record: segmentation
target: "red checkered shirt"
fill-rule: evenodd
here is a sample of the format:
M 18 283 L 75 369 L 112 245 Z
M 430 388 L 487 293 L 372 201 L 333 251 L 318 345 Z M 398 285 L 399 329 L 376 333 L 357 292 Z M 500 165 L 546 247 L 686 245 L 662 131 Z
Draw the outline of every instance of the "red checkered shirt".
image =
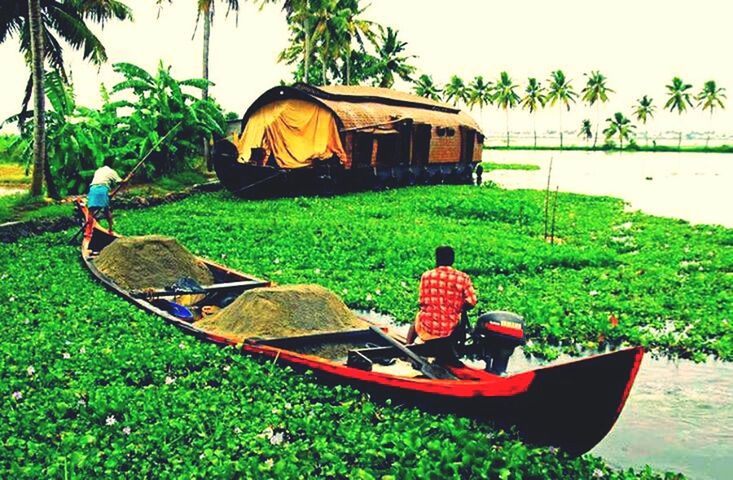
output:
M 417 316 L 416 330 L 421 339 L 426 340 L 449 336 L 460 320 L 462 311 L 465 304 L 475 306 L 477 302 L 477 296 L 469 276 L 465 273 L 448 266 L 442 266 L 426 272 L 421 277 L 419 301 L 420 305 L 420 310 Z

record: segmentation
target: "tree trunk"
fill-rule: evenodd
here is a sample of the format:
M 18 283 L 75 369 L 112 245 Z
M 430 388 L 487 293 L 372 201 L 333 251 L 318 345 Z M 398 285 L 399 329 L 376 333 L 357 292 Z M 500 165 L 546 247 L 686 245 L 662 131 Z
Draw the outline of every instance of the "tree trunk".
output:
M 310 32 L 309 30 L 310 26 L 308 21 L 304 20 L 305 39 L 304 42 L 304 77 L 303 82 L 307 85 L 309 82 L 310 53 Z
M 350 74 L 350 64 L 351 52 L 351 48 L 350 45 L 347 49 L 345 63 L 346 61 L 346 85 L 350 85 L 351 81 Z
M 680 128 L 678 134 L 678 151 L 682 150 L 681 149 L 681 144 L 682 128 L 682 124 L 681 113 L 679 114 L 680 124 Z
M 563 139 L 562 120 L 562 114 L 563 108 L 561 104 L 560 109 L 560 116 L 559 114 L 560 123 L 559 121 L 560 127 L 560 131 L 559 129 L 560 137 L 560 150 L 564 149 L 563 148 Z
M 40 0 L 28 0 L 32 58 L 31 66 L 32 70 L 34 101 L 34 127 L 33 172 L 30 192 L 32 196 L 42 195 L 45 158 L 46 154 L 45 109 L 44 76 L 43 64 L 44 57 L 40 5 Z
M 596 126 L 594 138 L 593 143 L 593 149 L 595 149 L 597 144 L 598 131 L 599 129 L 600 121 L 599 116 L 600 118 L 600 101 L 596 106 Z
M 534 146 L 535 150 L 537 147 L 537 142 L 536 123 L 536 113 L 534 113 L 532 114 L 533 126 Z
M 711 108 L 710 115 L 710 124 L 708 134 L 707 136 L 705 148 L 708 149 L 709 145 L 709 143 L 712 131 L 713 123 L 713 111 Z
M 509 110 L 507 107 L 505 110 L 505 115 L 506 135 L 506 145 L 508 148 L 510 144 L 509 123 Z
M 327 85 L 327 65 L 325 57 L 322 55 L 322 85 Z
M 209 53 L 211 22 L 211 3 L 204 15 L 203 49 L 202 68 L 202 77 L 207 80 L 209 79 Z M 213 167 L 209 146 L 209 140 L 208 135 L 203 140 L 203 153 L 208 170 L 211 171 Z M 206 101 L 209 97 L 208 84 L 202 90 L 202 99 Z

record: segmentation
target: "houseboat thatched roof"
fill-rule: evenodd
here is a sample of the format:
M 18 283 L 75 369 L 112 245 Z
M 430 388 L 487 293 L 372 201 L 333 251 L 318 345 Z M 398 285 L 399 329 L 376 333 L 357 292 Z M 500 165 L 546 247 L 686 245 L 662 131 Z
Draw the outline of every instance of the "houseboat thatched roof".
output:
M 453 106 L 408 93 L 384 88 L 361 86 L 324 86 L 320 87 L 302 84 L 297 84 L 292 87 L 282 86 L 272 88 L 259 97 L 248 109 L 243 120 L 243 127 L 251 115 L 264 105 L 276 100 L 294 98 L 312 101 L 323 106 L 335 114 L 340 131 L 352 131 L 372 128 L 376 126 L 386 127 L 390 124 L 409 119 L 418 124 L 426 124 L 443 127 L 466 127 L 481 133 L 480 127 L 470 115 Z

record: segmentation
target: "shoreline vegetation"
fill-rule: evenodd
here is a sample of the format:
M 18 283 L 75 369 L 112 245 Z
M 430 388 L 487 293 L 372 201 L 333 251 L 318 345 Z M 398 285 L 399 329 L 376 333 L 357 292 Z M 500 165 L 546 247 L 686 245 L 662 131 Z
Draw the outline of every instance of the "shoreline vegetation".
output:
M 524 145 L 484 145 L 482 150 L 526 150 L 549 151 L 588 151 L 611 152 L 654 152 L 677 153 L 733 153 L 733 145 L 706 146 L 684 146 L 678 147 L 674 146 L 660 145 L 653 146 L 649 145 L 644 145 L 633 144 L 625 145 L 622 150 L 613 145 L 600 145 L 595 147 L 588 145 L 564 145 L 562 148 L 558 145 L 544 145 L 540 146 Z

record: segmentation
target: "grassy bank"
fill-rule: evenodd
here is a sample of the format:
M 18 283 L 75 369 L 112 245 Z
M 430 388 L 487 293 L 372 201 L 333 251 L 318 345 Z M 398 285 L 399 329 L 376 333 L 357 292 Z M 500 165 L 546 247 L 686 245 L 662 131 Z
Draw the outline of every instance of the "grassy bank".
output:
M 552 449 L 528 447 L 509 434 L 468 420 L 375 404 L 351 389 L 324 387 L 303 376 L 199 341 L 142 312 L 94 282 L 80 264 L 77 249 L 66 244 L 69 232 L 35 237 L 0 247 L 3 260 L 0 311 L 7 324 L 0 345 L 0 439 L 0 476 L 13 478 L 125 476 L 129 477 L 416 478 L 532 478 L 537 479 L 664 478 L 650 470 L 620 472 L 592 455 L 573 460 Z M 599 330 L 618 338 L 638 337 L 675 352 L 671 335 L 646 329 L 674 317 L 683 331 L 688 324 L 700 342 L 683 343 L 692 351 L 722 350 L 721 312 L 730 307 L 725 271 L 731 259 L 707 254 L 732 241 L 728 231 L 622 213 L 622 203 L 612 199 L 561 195 L 559 218 L 564 245 L 551 247 L 541 240 L 541 193 L 465 187 L 427 187 L 324 199 L 312 198 L 250 202 L 233 200 L 225 193 L 199 195 L 174 204 L 146 210 L 120 212 L 119 229 L 129 234 L 161 233 L 175 236 L 196 253 L 281 282 L 317 282 L 336 290 L 350 305 L 392 312 L 403 320 L 414 316 L 418 275 L 431 265 L 434 245 L 451 242 L 458 250 L 458 266 L 473 274 L 484 309 L 508 308 L 526 315 L 534 343 L 594 341 Z M 622 321 L 618 330 L 608 330 L 607 314 L 613 308 Z M 704 271 L 677 262 L 700 258 Z M 671 290 L 666 276 L 681 284 Z
M 519 170 L 530 171 L 539 170 L 541 166 L 534 164 L 505 163 L 482 162 L 482 164 L 486 170 Z
M 702 146 L 682 146 L 678 149 L 676 146 L 658 145 L 625 145 L 622 151 L 629 152 L 671 152 L 694 153 L 733 153 L 733 146 L 725 145 L 708 147 Z M 528 150 L 551 151 L 559 151 L 563 150 L 572 151 L 620 151 L 618 147 L 605 145 L 594 147 L 586 145 L 566 145 L 561 148 L 558 146 L 539 146 L 535 147 L 531 145 L 511 145 L 507 147 L 506 145 L 485 145 L 484 150 Z
M 73 206 L 70 202 L 55 203 L 43 198 L 29 196 L 27 193 L 0 196 L 0 223 L 11 221 L 20 221 L 24 220 L 46 218 L 50 219 L 73 214 Z M 163 195 L 172 192 L 182 191 L 196 184 L 204 183 L 212 179 L 212 175 L 196 171 L 185 171 L 158 179 L 155 183 L 149 183 L 133 185 L 124 189 L 119 195 L 124 196 L 140 196 Z M 4 166 L 0 163 L 0 172 Z

